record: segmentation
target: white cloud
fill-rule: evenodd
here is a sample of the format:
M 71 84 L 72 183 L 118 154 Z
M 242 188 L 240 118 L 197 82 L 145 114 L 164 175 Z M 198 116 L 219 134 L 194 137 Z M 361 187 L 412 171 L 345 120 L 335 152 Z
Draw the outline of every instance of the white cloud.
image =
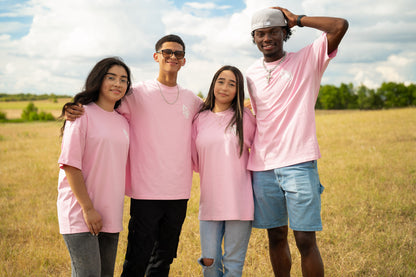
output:
M 229 5 L 222 5 L 220 6 L 212 2 L 207 2 L 203 3 L 197 2 L 188 2 L 184 4 L 185 6 L 196 9 L 228 9 L 232 7 Z
M 10 23 L 0 25 L 0 92 L 64 93 L 73 94 L 79 91 L 89 71 L 97 61 L 105 56 L 114 55 L 121 56 L 131 68 L 135 81 L 156 78 L 159 66 L 152 59 L 155 41 L 167 33 L 179 34 L 186 43 L 187 63 L 179 75 L 181 85 L 196 91 L 207 92 L 212 76 L 221 65 L 232 64 L 244 71 L 256 59 L 262 55 L 251 42 L 250 29 L 250 16 L 256 10 L 278 4 L 273 0 L 245 0 L 246 6 L 245 10 L 233 10 L 232 2 L 187 2 L 182 7 L 176 6 L 172 0 L 149 0 L 137 1 L 115 0 L 62 0 L 58 1 L 42 0 L 33 0 L 6 13 L 0 13 L 1 18 L 10 17 Z M 378 87 L 383 81 L 406 82 L 416 82 L 416 48 L 416 5 L 413 0 L 379 1 L 376 5 L 370 0 L 333 1 L 327 0 L 312 0 L 296 1 L 282 0 L 277 3 L 296 14 L 305 14 L 313 16 L 332 16 L 348 18 L 350 27 L 340 46 L 338 55 L 330 64 L 323 78 L 323 83 L 335 84 L 352 82 L 357 85 L 364 84 L 370 87 Z M 313 41 L 319 34 L 316 30 L 295 27 L 293 35 L 285 45 L 286 51 L 295 51 Z M 25 27 L 14 18 L 20 16 L 33 16 L 33 21 L 26 35 L 16 39 L 10 34 Z

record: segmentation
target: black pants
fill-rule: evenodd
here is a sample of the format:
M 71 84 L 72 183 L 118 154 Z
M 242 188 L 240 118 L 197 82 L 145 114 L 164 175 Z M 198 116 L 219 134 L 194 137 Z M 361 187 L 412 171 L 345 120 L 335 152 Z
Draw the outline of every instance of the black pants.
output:
M 143 200 L 131 199 L 130 215 L 127 251 L 121 277 L 132 276 L 136 277 L 141 276 L 168 276 L 171 263 L 176 256 L 182 225 L 185 219 L 188 200 Z

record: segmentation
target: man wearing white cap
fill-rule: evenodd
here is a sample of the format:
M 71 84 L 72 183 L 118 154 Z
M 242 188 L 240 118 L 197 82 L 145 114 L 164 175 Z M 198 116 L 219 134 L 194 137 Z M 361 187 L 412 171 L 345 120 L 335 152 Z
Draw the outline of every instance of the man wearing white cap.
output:
M 274 7 L 256 12 L 252 18 L 252 31 L 253 41 L 264 56 L 258 60 L 246 72 L 249 93 L 257 121 L 257 130 L 247 168 L 253 171 L 253 186 L 255 202 L 255 216 L 253 227 L 268 229 L 270 258 L 275 276 L 290 276 L 291 258 L 287 239 L 288 231 L 288 220 L 294 233 L 297 247 L 301 255 L 302 272 L 304 276 L 324 276 L 324 267 L 316 241 L 315 232 L 322 230 L 320 211 L 322 206 L 320 196 L 324 187 L 320 184 L 316 160 L 321 157 L 316 135 L 314 108 L 319 91 L 322 76 L 329 62 L 337 53 L 337 48 L 348 28 L 348 23 L 345 19 L 329 17 L 311 17 L 303 15 L 296 15 L 284 8 Z M 293 26 L 315 28 L 324 33 L 312 43 L 295 53 L 283 51 L 283 43 L 291 36 L 291 30 Z

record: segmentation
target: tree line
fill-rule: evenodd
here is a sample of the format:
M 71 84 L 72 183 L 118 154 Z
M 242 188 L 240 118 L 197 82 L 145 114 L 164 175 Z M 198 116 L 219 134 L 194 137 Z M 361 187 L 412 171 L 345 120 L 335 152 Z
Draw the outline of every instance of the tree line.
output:
M 330 110 L 351 109 L 370 110 L 396 108 L 416 106 L 416 85 L 414 84 L 406 85 L 402 83 L 387 82 L 382 84 L 379 88 L 375 89 L 367 88 L 364 84 L 356 88 L 351 84 L 346 84 L 342 83 L 339 87 L 332 85 L 321 85 L 315 108 L 318 109 Z
M 351 83 L 347 84 L 342 83 L 339 87 L 332 85 L 321 85 L 315 108 L 317 109 L 330 110 L 354 109 L 369 110 L 396 108 L 416 106 L 416 84 L 406 85 L 402 83 L 386 82 L 376 89 L 371 89 L 363 85 L 356 87 Z M 59 98 L 71 98 L 71 96 L 64 95 L 46 94 L 37 95 L 35 94 L 12 94 L 0 93 L 0 101 L 30 101 L 50 99 L 55 102 Z M 200 91 L 197 96 L 204 97 Z
M 63 95 L 49 94 L 36 94 L 24 93 L 14 94 L 0 93 L 0 101 L 4 102 L 19 101 L 29 101 L 46 100 L 50 100 L 56 102 L 58 98 L 71 98 L 72 96 Z

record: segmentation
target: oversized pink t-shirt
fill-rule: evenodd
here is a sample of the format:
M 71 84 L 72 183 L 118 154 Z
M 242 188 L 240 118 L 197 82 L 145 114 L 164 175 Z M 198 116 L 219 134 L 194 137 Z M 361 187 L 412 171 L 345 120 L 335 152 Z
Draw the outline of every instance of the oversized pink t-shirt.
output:
M 81 207 L 73 194 L 62 166 L 67 165 L 80 169 L 83 175 L 89 196 L 96 210 L 100 213 L 103 223 L 102 232 L 116 233 L 122 231 L 122 223 L 125 188 L 126 167 L 129 148 L 129 127 L 125 118 L 116 112 L 105 111 L 95 104 L 84 105 L 85 112 L 82 116 L 73 122 L 67 120 L 62 140 L 61 153 L 58 161 L 61 168 L 59 174 L 57 207 L 60 233 L 65 234 L 89 232 L 84 220 Z
M 130 153 L 129 172 L 127 177 L 126 194 L 133 199 L 166 200 L 189 199 L 192 182 L 191 139 L 192 120 L 202 100 L 190 91 L 179 86 L 171 87 L 166 86 L 155 80 L 137 83 L 133 88 L 132 94 L 126 96 L 118 110 L 130 123 Z
M 327 34 L 323 34 L 311 44 L 295 53 L 287 53 L 285 60 L 273 71 L 269 85 L 266 76 L 268 75 L 263 66 L 263 58 L 256 61 L 246 72 L 248 88 L 257 122 L 257 129 L 248 163 L 248 169 L 255 171 L 260 171 L 283 167 L 308 161 L 319 159 L 320 153 L 316 133 L 314 108 L 319 91 L 322 76 L 331 58 L 335 56 L 337 51 L 333 51 L 329 57 L 327 53 Z M 271 69 L 280 62 L 276 61 L 271 63 L 266 63 L 267 69 Z
M 197 116 L 193 124 L 193 153 L 194 170 L 200 173 L 200 197 L 199 220 L 253 220 L 254 212 L 253 196 L 251 178 L 251 172 L 247 170 L 247 164 L 249 152 L 248 148 L 251 147 L 255 131 L 255 119 L 251 112 L 246 108 L 244 112 L 243 123 L 244 144 L 242 157 L 240 157 L 240 149 L 236 132 L 235 125 L 226 129 L 227 126 L 234 113 L 233 109 L 228 109 L 227 111 L 215 113 L 208 110 L 201 113 Z

